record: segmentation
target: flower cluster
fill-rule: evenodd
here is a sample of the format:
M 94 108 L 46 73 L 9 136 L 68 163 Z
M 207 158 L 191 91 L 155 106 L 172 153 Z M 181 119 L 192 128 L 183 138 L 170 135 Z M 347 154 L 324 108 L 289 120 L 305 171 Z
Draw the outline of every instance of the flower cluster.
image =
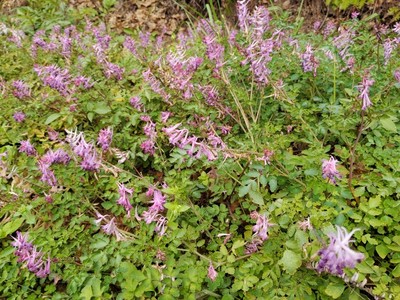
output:
M 150 86 L 153 91 L 161 96 L 164 100 L 166 102 L 169 104 L 171 104 L 172 103 L 168 100 L 171 98 L 171 95 L 167 93 L 163 87 L 162 87 L 161 83 L 154 75 L 151 71 L 152 70 L 148 69 L 142 73 L 144 79 Z
M 301 56 L 302 63 L 302 67 L 304 72 L 313 72 L 314 78 L 317 74 L 317 69 L 319 65 L 319 61 L 315 58 L 314 53 L 312 49 L 311 45 L 307 45 L 306 50 Z
M 97 171 L 100 167 L 101 162 L 96 151 L 95 147 L 93 143 L 87 143 L 82 132 L 78 133 L 77 131 L 70 131 L 66 130 L 67 134 L 66 140 L 70 145 L 74 153 L 78 156 L 82 158 L 81 164 L 81 168 L 88 171 Z
M 360 93 L 359 97 L 362 101 L 362 110 L 365 110 L 372 105 L 372 103 L 369 97 L 369 91 L 370 87 L 374 84 L 375 81 L 369 77 L 369 71 L 367 70 L 364 75 L 362 79 L 362 81 L 358 88 Z
M 206 143 L 203 141 L 199 141 L 199 138 L 193 135 L 189 137 L 189 131 L 186 129 L 178 129 L 182 123 L 178 123 L 178 124 L 168 127 L 162 129 L 168 137 L 171 144 L 185 150 L 190 157 L 199 158 L 205 156 L 211 161 L 217 159 L 217 150 L 222 150 L 226 147 L 222 140 L 218 137 L 211 133 L 208 138 L 210 145 Z M 216 147 L 209 147 L 213 145 Z
M 103 151 L 107 151 L 109 149 L 112 139 L 113 135 L 113 131 L 112 128 L 108 127 L 109 128 L 102 129 L 100 130 L 97 141 L 97 144 L 100 145 Z
M 36 247 L 32 243 L 28 242 L 28 237 L 27 233 L 23 234 L 17 230 L 17 236 L 11 244 L 16 248 L 15 255 L 18 256 L 18 262 L 25 262 L 27 267 L 29 271 L 33 272 L 37 277 L 42 278 L 47 277 L 50 273 L 51 260 L 49 256 L 46 261 L 43 258 L 44 254 L 42 252 L 38 251 Z
M 338 162 L 332 155 L 329 160 L 323 160 L 322 163 L 322 176 L 325 180 L 327 178 L 330 183 L 336 184 L 336 178 L 341 178 L 341 174 L 340 173 L 336 168 L 336 163 Z
M 101 227 L 104 233 L 106 233 L 108 235 L 113 235 L 116 237 L 117 241 L 125 240 L 125 238 L 121 231 L 118 228 L 115 222 L 115 217 L 111 218 L 112 219 L 108 221 L 107 220 L 107 215 L 103 215 L 97 212 L 96 211 L 97 218 L 95 221 L 96 225 L 100 225 L 103 221 L 107 221 L 104 225 L 101 225 Z
M 57 185 L 57 181 L 54 173 L 50 168 L 53 163 L 57 163 L 65 165 L 69 163 L 70 159 L 69 155 L 63 150 L 59 149 L 55 151 L 50 150 L 46 152 L 46 154 L 41 157 L 38 162 L 38 167 L 42 174 L 41 181 L 44 182 L 53 187 Z
M 264 214 L 259 214 L 258 212 L 254 211 L 250 214 L 251 218 L 256 220 L 256 225 L 254 225 L 252 229 L 254 233 L 252 241 L 246 245 L 245 255 L 246 254 L 250 254 L 254 253 L 258 251 L 258 247 L 262 245 L 264 241 L 268 240 L 268 231 L 269 227 L 276 225 L 271 223 L 270 224 L 268 217 Z
M 147 225 L 153 222 L 156 222 L 155 232 L 157 232 L 161 237 L 165 234 L 167 227 L 166 228 L 167 222 L 167 218 L 160 214 L 160 213 L 164 211 L 164 205 L 166 201 L 166 197 L 158 190 L 151 186 L 146 193 L 146 197 L 152 197 L 152 206 L 149 207 L 148 210 L 143 212 L 142 216 Z
M 29 87 L 26 83 L 21 80 L 17 80 L 12 83 L 13 88 L 14 86 L 13 95 L 19 99 L 22 99 L 27 98 L 31 96 L 31 91 Z
M 156 124 L 152 121 L 150 117 L 146 115 L 142 115 L 144 116 L 141 116 L 141 120 L 146 122 L 146 124 L 143 129 L 145 134 L 146 135 L 148 139 L 141 144 L 140 146 L 144 153 L 151 154 L 149 155 L 153 155 L 155 154 L 156 146 L 155 148 L 156 142 L 157 133 L 156 130 Z
M 175 53 L 170 52 L 167 56 L 166 59 L 172 72 L 169 79 L 169 87 L 181 91 L 184 99 L 188 99 L 192 98 L 194 86 L 191 80 L 195 72 L 203 62 L 203 59 L 199 57 L 193 57 L 185 58 L 184 50 L 180 49 Z
M 21 144 L 19 148 L 19 152 L 24 153 L 25 153 L 29 156 L 35 156 L 37 153 L 36 149 L 34 147 L 30 142 L 29 140 L 24 140 L 20 142 Z
M 335 275 L 343 275 L 343 268 L 354 268 L 356 264 L 360 262 L 364 259 L 364 255 L 349 248 L 349 243 L 353 241 L 349 239 L 355 234 L 353 233 L 360 229 L 355 229 L 348 233 L 346 229 L 337 225 L 337 234 L 329 234 L 330 240 L 330 244 L 326 247 L 320 250 L 318 253 L 321 257 L 316 268 L 319 273 L 325 271 Z
M 24 121 L 26 117 L 26 116 L 23 112 L 19 111 L 18 111 L 14 113 L 13 117 L 16 122 L 20 123 Z
M 130 211 L 131 211 L 133 207 L 129 199 L 133 192 L 133 189 L 126 188 L 124 184 L 120 183 L 118 183 L 118 188 L 119 198 L 117 201 L 117 203 L 124 207 L 127 213 L 128 217 L 130 217 Z

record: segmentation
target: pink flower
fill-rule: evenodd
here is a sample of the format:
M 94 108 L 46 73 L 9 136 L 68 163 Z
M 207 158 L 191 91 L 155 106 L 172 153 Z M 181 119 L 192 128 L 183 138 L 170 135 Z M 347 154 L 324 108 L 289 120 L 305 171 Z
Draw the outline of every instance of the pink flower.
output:
M 208 272 L 207 276 L 211 281 L 215 281 L 217 277 L 218 274 L 214 268 L 211 262 L 210 261 L 209 269 L 208 267 Z
M 344 227 L 337 226 L 337 233 L 329 235 L 330 240 L 330 244 L 326 247 L 321 249 L 318 253 L 321 257 L 316 268 L 318 272 L 325 271 L 335 275 L 343 275 L 343 269 L 347 267 L 350 268 L 354 268 L 356 264 L 362 261 L 366 257 L 361 253 L 357 252 L 349 248 L 349 243 L 353 241 L 349 239 L 355 234 L 353 233 L 360 229 L 354 229 L 349 234 Z
M 257 158 L 257 160 L 265 162 L 264 163 L 264 165 L 270 164 L 271 157 L 273 156 L 274 152 L 271 150 L 265 149 L 264 151 L 264 155 L 261 157 Z
M 396 69 L 394 72 L 394 77 L 399 84 L 400 82 L 400 69 Z
M 140 97 L 136 96 L 134 97 L 132 97 L 129 102 L 131 106 L 140 112 L 143 110 L 143 103 L 142 105 Z
M 101 226 L 103 231 L 108 235 L 113 235 L 116 237 L 117 241 L 124 240 L 124 238 L 114 221 L 116 219 L 113 217 L 109 222 L 104 225 Z
M 20 123 L 24 121 L 26 117 L 26 115 L 22 112 L 18 111 L 14 113 L 13 118 L 14 118 L 16 122 Z
M 257 217 L 256 225 L 253 226 L 253 232 L 263 241 L 267 240 L 268 238 L 268 231 L 269 227 L 273 226 L 275 224 L 269 223 L 269 220 L 264 213 L 263 215 L 259 214 L 258 215 L 258 219 Z
M 43 259 L 43 253 L 37 250 L 36 246 L 28 242 L 28 237 L 27 233 L 23 235 L 17 230 L 17 238 L 13 237 L 14 241 L 10 244 L 16 248 L 15 255 L 18 256 L 18 262 L 25 262 L 27 267 L 29 271 L 33 272 L 37 277 L 42 278 L 47 277 L 50 273 L 51 260 L 49 256 L 46 262 Z
M 130 212 L 133 207 L 128 198 L 128 197 L 132 195 L 133 191 L 133 189 L 130 189 L 126 188 L 124 184 L 118 183 L 118 190 L 120 198 L 118 199 L 117 203 L 123 206 L 127 212 L 129 218 L 130 216 Z
M 340 178 L 342 177 L 338 170 L 336 168 L 336 163 L 338 162 L 332 155 L 329 160 L 323 160 L 322 163 L 322 176 L 325 180 L 326 177 L 330 183 L 336 184 L 336 178 Z
M 36 150 L 33 145 L 28 141 L 30 140 L 25 140 L 21 141 L 21 144 L 19 148 L 19 152 L 21 152 L 25 153 L 29 156 L 35 156 L 37 154 Z
M 166 197 L 162 195 L 161 191 L 157 190 L 154 190 L 153 194 L 153 198 L 152 202 L 153 204 L 150 208 L 151 210 L 155 210 L 159 212 L 163 211 L 164 209 L 164 205 L 166 201 Z
M 370 100 L 369 95 L 369 91 L 370 87 L 374 84 L 374 80 L 369 77 L 369 73 L 370 72 L 366 71 L 362 79 L 361 85 L 358 88 L 360 92 L 359 98 L 362 99 L 362 110 L 366 110 L 368 107 L 372 105 L 372 103 Z
M 308 217 L 308 218 L 302 221 L 298 222 L 298 225 L 300 229 L 304 231 L 308 230 L 312 230 L 313 228 L 312 223 L 311 225 L 310 217 Z
M 317 74 L 317 69 L 319 65 L 319 61 L 315 58 L 311 45 L 307 45 L 306 50 L 301 56 L 302 62 L 303 71 L 306 72 L 313 72 L 314 78 Z
M 31 92 L 29 86 L 21 80 L 15 80 L 12 85 L 15 89 L 13 92 L 14 96 L 20 99 L 26 98 L 31 96 Z
M 97 142 L 97 144 L 101 146 L 103 151 L 107 151 L 109 149 L 112 139 L 113 135 L 113 131 L 112 128 L 108 127 L 104 129 L 102 129 L 100 130 Z
M 161 119 L 162 123 L 166 123 L 169 118 L 170 117 L 172 113 L 167 111 L 163 111 L 162 113 L 161 111 Z

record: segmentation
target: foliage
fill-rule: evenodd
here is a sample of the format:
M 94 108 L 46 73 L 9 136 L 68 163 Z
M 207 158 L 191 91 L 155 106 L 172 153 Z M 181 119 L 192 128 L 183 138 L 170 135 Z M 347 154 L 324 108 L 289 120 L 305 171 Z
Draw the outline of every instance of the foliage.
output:
M 197 27 L 169 39 L 140 32 L 135 37 L 113 35 L 104 25 L 82 20 L 81 14 L 64 6 L 65 18 L 55 11 L 59 1 L 20 9 L 13 18 L 0 25 L 0 87 L 2 114 L 0 132 L 0 242 L 1 294 L 8 299 L 32 299 L 48 297 L 55 299 L 241 299 L 366 299 L 371 296 L 392 299 L 399 295 L 400 217 L 398 210 L 400 189 L 399 104 L 400 73 L 399 56 L 399 28 L 368 27 L 371 18 L 347 20 L 340 28 L 315 26 L 315 33 L 298 33 L 298 24 L 288 23 L 286 14 L 272 16 L 260 7 L 253 13 L 240 7 L 238 28 L 232 28 L 217 20 L 200 20 Z M 335 225 L 354 230 L 352 247 L 364 259 L 340 276 L 321 271 L 321 249 L 332 250 Z M 50 275 L 38 279 L 28 264 L 15 257 L 17 232 L 28 233 L 30 243 L 51 258 Z M 105 10 L 112 9 L 113 1 L 103 1 Z

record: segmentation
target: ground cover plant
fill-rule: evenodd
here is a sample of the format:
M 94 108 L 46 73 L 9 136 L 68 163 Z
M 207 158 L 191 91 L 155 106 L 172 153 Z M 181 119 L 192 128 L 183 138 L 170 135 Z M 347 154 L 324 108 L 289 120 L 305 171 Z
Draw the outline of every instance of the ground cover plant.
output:
M 288 22 L 288 14 L 271 7 L 248 9 L 246 1 L 238 1 L 238 23 L 233 27 L 212 18 L 198 21 L 188 30 L 168 39 L 142 32 L 137 35 L 115 35 L 101 22 L 86 19 L 58 3 L 33 9 L 22 8 L 0 24 L 0 88 L 2 115 L 0 133 L 0 258 L 0 294 L 6 299 L 134 299 L 384 299 L 399 299 L 400 229 L 399 225 L 400 159 L 398 124 L 400 77 L 399 47 L 400 25 L 388 26 L 379 24 L 376 15 L 360 17 L 355 12 L 351 19 L 340 24 L 316 22 L 313 32 L 303 33 L 298 23 Z M 40 17 L 49 11 L 49 18 Z

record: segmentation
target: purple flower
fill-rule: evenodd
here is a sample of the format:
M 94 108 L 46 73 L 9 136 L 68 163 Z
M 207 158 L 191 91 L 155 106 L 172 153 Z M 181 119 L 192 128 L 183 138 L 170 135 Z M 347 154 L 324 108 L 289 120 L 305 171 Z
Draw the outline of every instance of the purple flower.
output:
M 139 58 L 139 56 L 137 50 L 137 46 L 135 40 L 134 41 L 130 36 L 126 37 L 124 42 L 123 45 L 126 48 L 136 57 Z
M 167 227 L 167 218 L 163 216 L 159 215 L 157 215 L 158 217 L 156 221 L 156 226 L 154 230 L 154 231 L 158 233 L 159 236 L 163 236 L 165 234 Z
M 258 6 L 254 9 L 252 17 L 251 16 L 250 21 L 253 26 L 253 38 L 256 39 L 262 39 L 263 34 L 266 32 L 269 27 L 270 18 L 269 11 L 263 6 Z
M 301 230 L 305 231 L 308 230 L 312 230 L 313 228 L 312 223 L 311 225 L 310 217 L 308 217 L 308 218 L 302 221 L 298 222 L 298 226 Z
M 210 261 L 209 269 L 208 267 L 208 272 L 207 276 L 211 281 L 215 281 L 217 277 L 218 274 L 214 268 L 211 262 Z
M 143 103 L 142 105 L 140 97 L 136 96 L 134 97 L 132 97 L 129 102 L 131 106 L 140 112 L 142 112 L 143 108 Z
M 153 91 L 161 96 L 167 103 L 171 105 L 172 104 L 169 100 L 171 97 L 171 95 L 167 93 L 163 87 L 162 87 L 160 82 L 154 75 L 149 68 L 148 70 L 142 73 L 144 79 L 150 86 Z
M 20 99 L 26 98 L 31 96 L 31 92 L 29 86 L 21 80 L 15 80 L 12 85 L 15 89 L 13 92 L 14 96 Z
M 260 249 L 257 248 L 262 244 L 262 241 L 259 239 L 255 239 L 246 245 L 246 247 L 245 254 L 248 255 L 256 252 Z
M 400 69 L 398 69 L 394 71 L 394 77 L 399 84 L 400 82 Z
M 109 222 L 104 225 L 101 226 L 102 230 L 108 235 L 114 235 L 118 241 L 126 239 L 124 237 L 114 222 L 115 218 L 113 217 Z M 105 216 L 102 217 L 105 218 Z M 101 222 L 102 218 L 100 221 Z
M 325 25 L 324 31 L 323 33 L 325 38 L 331 34 L 336 30 L 336 26 L 334 21 L 330 20 L 329 22 L 328 20 L 326 27 Z
M 13 237 L 14 241 L 10 244 L 16 248 L 15 255 L 18 256 L 18 262 L 25 262 L 27 267 L 29 271 L 33 272 L 37 277 L 42 278 L 48 277 L 46 276 L 50 274 L 50 270 L 51 260 L 49 256 L 45 262 L 43 259 L 43 253 L 37 250 L 36 246 L 33 246 L 33 244 L 28 242 L 28 237 L 27 233 L 23 235 L 17 230 L 17 238 Z
M 362 110 L 366 110 L 368 107 L 372 105 L 372 103 L 370 100 L 369 95 L 369 91 L 370 87 L 374 84 L 374 80 L 369 77 L 369 73 L 367 69 L 362 79 L 361 85 L 358 88 L 360 92 L 359 98 L 362 99 L 363 103 L 362 104 Z
M 146 47 L 149 45 L 150 41 L 150 32 L 144 32 L 146 33 L 140 32 L 139 35 L 139 37 L 141 41 L 141 46 L 145 48 Z
M 125 68 L 120 67 L 117 65 L 106 61 L 104 64 L 105 69 L 104 72 L 105 76 L 109 79 L 113 77 L 117 79 L 118 80 L 122 80 L 123 74 L 125 70 L 123 69 Z
M 164 209 L 164 205 L 166 201 L 166 197 L 158 190 L 154 190 L 153 195 L 153 199 L 152 201 L 153 205 L 149 208 L 152 210 L 159 211 L 157 212 L 162 212 Z
M 54 187 L 57 186 L 57 180 L 54 173 L 50 168 L 50 164 L 47 163 L 41 160 L 39 160 L 38 163 L 39 170 L 40 170 L 42 174 L 41 181 L 46 183 L 49 185 Z
M 78 87 L 82 86 L 84 89 L 88 89 L 92 87 L 95 84 L 91 83 L 91 79 L 87 77 L 83 76 L 77 76 L 76 78 L 75 76 L 74 83 L 76 87 Z
M 147 154 L 154 155 L 155 153 L 156 148 L 155 147 L 155 143 L 152 139 L 148 139 L 141 143 L 140 147 L 143 151 L 143 152 Z
M 52 151 L 52 150 L 47 151 L 45 155 L 40 159 L 43 163 L 50 165 L 54 163 L 67 164 L 69 163 L 70 159 L 69 155 L 62 149 L 57 149 L 56 151 Z
M 166 123 L 169 118 L 172 114 L 172 113 L 168 111 L 164 111 L 162 112 L 161 113 L 161 119 L 162 123 Z
M 95 146 L 91 143 L 87 143 L 82 132 L 78 133 L 77 131 L 74 132 L 66 130 L 67 134 L 66 140 L 70 145 L 72 149 L 75 154 L 82 158 L 81 167 L 82 169 L 90 171 L 96 171 L 100 168 L 101 162 L 96 151 Z
M 237 14 L 239 23 L 239 27 L 241 31 L 247 33 L 248 29 L 249 16 L 247 6 L 249 0 L 238 0 L 237 3 Z
M 386 39 L 383 45 L 384 51 L 384 65 L 387 65 L 394 49 L 393 48 L 393 40 L 389 39 Z
M 339 56 L 345 61 L 349 55 L 349 50 L 351 45 L 354 43 L 353 38 L 355 37 L 355 33 L 353 29 L 345 29 L 341 27 L 339 30 L 339 35 L 333 39 L 333 43 L 335 46 L 339 51 Z
M 84 170 L 91 171 L 97 171 L 100 167 L 100 161 L 97 153 L 93 146 L 92 151 L 91 151 L 84 154 L 83 159 L 80 164 L 82 169 Z
M 53 65 L 49 66 L 41 66 L 35 65 L 34 70 L 37 74 L 42 80 L 45 85 L 50 87 L 56 90 L 63 96 L 68 96 L 71 92 L 69 85 L 72 79 L 68 69 L 62 69 L 57 66 Z
M 13 118 L 14 118 L 16 122 L 20 123 L 24 121 L 26 117 L 26 115 L 22 112 L 18 111 L 14 113 Z
M 101 146 L 103 151 L 107 151 L 109 149 L 112 139 L 113 135 L 113 131 L 109 126 L 108 128 L 102 129 L 100 130 L 97 142 L 97 144 Z
M 311 45 L 307 45 L 306 50 L 301 56 L 302 62 L 302 67 L 304 72 L 313 72 L 314 78 L 317 74 L 317 69 L 319 65 L 319 61 L 315 58 Z
M 271 157 L 273 156 L 274 152 L 271 150 L 265 149 L 264 151 L 264 155 L 261 157 L 257 158 L 257 160 L 265 162 L 264 163 L 264 165 L 270 164 Z
M 30 140 L 25 140 L 21 141 L 21 144 L 19 148 L 19 152 L 24 153 L 25 153 L 29 156 L 35 156 L 37 154 L 36 150 L 33 145 L 28 141 Z
M 394 24 L 393 31 L 399 35 L 400 35 L 400 22 L 398 22 Z
M 325 180 L 327 178 L 330 183 L 336 184 L 336 178 L 338 178 L 338 179 L 342 177 L 340 173 L 336 168 L 336 163 L 338 162 L 332 155 L 329 160 L 323 160 L 322 163 L 322 176 Z
M 264 241 L 268 239 L 268 231 L 269 227 L 273 226 L 275 224 L 269 223 L 269 220 L 265 214 L 262 215 L 257 213 L 257 218 L 256 225 L 253 226 L 253 232 L 262 240 L 260 241 Z
M 118 190 L 120 198 L 118 199 L 117 203 L 123 206 L 127 212 L 129 218 L 130 216 L 130 212 L 133 207 L 130 202 L 128 198 L 128 197 L 132 195 L 133 191 L 133 189 L 130 189 L 126 188 L 124 184 L 118 183 Z
M 319 273 L 325 271 L 334 275 L 343 275 L 343 269 L 347 267 L 350 268 L 354 268 L 356 264 L 360 262 L 365 258 L 363 254 L 355 251 L 349 248 L 349 243 L 353 241 L 350 239 L 354 233 L 360 229 L 354 229 L 349 234 L 344 227 L 337 226 L 337 233 L 329 235 L 330 240 L 330 244 L 326 247 L 321 249 L 318 253 L 321 257 L 316 268 Z

